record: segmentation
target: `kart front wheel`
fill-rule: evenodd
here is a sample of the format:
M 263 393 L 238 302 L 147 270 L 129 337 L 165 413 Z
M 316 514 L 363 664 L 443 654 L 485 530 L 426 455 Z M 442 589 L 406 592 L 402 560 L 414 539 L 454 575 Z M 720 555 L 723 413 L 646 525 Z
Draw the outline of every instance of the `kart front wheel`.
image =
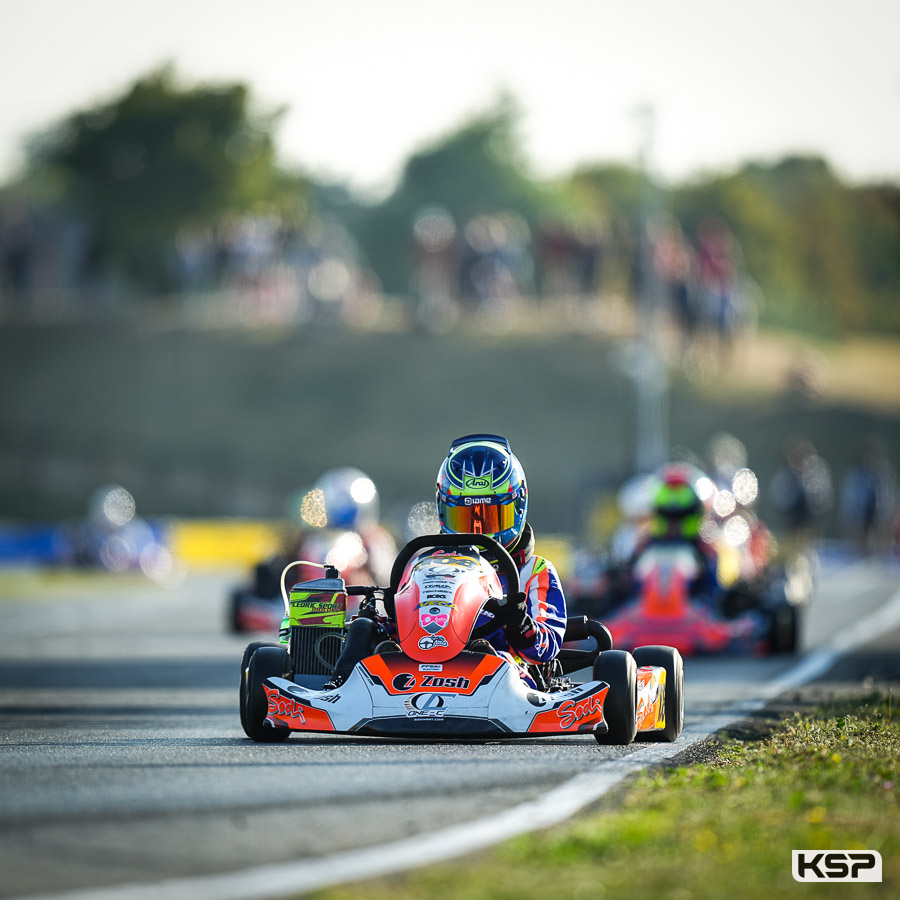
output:
M 769 632 L 769 637 L 771 652 L 775 654 L 792 654 L 797 651 L 798 643 L 798 613 L 796 607 L 786 603 L 771 611 L 771 622 Z
M 257 650 L 262 647 L 268 647 L 279 648 L 282 646 L 276 643 L 256 641 L 249 644 L 244 651 L 240 667 L 239 698 L 240 719 L 242 726 L 246 732 L 247 726 L 246 722 L 247 708 L 247 692 L 245 684 L 245 676 L 250 659 Z
M 666 673 L 664 700 L 665 727 L 659 730 L 637 733 L 637 739 L 643 741 L 672 742 L 676 740 L 682 731 L 684 720 L 684 667 L 681 655 L 676 648 L 659 645 L 650 645 L 636 648 L 633 653 L 637 667 L 651 666 L 663 668 Z
M 263 684 L 267 678 L 280 677 L 290 669 L 290 660 L 288 652 L 280 646 L 270 646 L 262 645 L 252 653 L 242 675 L 242 689 L 244 696 L 245 712 L 242 722 L 245 733 L 255 742 L 270 743 L 284 742 L 290 735 L 290 728 L 274 727 L 267 723 L 268 703 Z
M 637 687 L 637 669 L 634 657 L 629 652 L 620 650 L 608 650 L 600 653 L 593 666 L 593 680 L 606 682 L 610 685 L 603 707 L 603 716 L 609 728 L 605 734 L 595 732 L 595 738 L 600 744 L 627 745 L 634 741 L 636 733 Z

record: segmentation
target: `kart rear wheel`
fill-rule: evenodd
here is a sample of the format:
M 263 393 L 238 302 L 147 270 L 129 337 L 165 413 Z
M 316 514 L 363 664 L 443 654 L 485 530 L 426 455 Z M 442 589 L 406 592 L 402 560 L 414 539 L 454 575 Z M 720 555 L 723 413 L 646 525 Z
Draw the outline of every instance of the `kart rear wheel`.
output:
M 636 739 L 641 741 L 662 742 L 674 742 L 682 731 L 684 720 L 684 667 L 682 657 L 678 650 L 672 647 L 659 645 L 650 645 L 636 648 L 633 653 L 637 667 L 650 666 L 663 668 L 666 673 L 666 681 L 664 698 L 665 728 L 657 731 L 637 733 Z
M 595 732 L 595 738 L 600 744 L 626 745 L 634 741 L 636 732 L 637 690 L 636 662 L 631 653 L 620 650 L 608 650 L 600 653 L 593 666 L 593 680 L 606 682 L 610 685 L 603 707 L 603 716 L 609 730 L 604 734 Z
M 245 675 L 250 659 L 257 649 L 264 647 L 270 647 L 281 648 L 280 644 L 269 642 L 256 641 L 249 644 L 244 651 L 240 667 L 239 694 L 239 699 L 240 719 L 242 726 L 246 732 L 247 693 L 245 687 Z
M 263 686 L 265 679 L 272 677 L 279 677 L 289 670 L 290 660 L 288 652 L 281 646 L 264 646 L 259 647 L 250 657 L 244 676 L 244 683 L 246 710 L 242 724 L 248 737 L 257 742 L 270 743 L 284 742 L 290 735 L 290 728 L 274 727 L 266 723 L 268 712 L 268 702 Z

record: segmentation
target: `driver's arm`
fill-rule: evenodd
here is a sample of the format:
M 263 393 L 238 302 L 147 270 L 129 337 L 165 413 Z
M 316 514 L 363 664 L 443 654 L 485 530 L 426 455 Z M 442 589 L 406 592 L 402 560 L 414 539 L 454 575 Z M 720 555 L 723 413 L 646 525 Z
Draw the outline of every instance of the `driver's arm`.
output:
M 507 640 L 524 660 L 534 663 L 542 663 L 550 661 L 559 653 L 565 632 L 567 615 L 565 598 L 559 577 L 552 563 L 540 557 L 532 557 L 520 572 L 520 584 L 525 598 L 524 611 L 529 621 L 523 621 L 517 631 L 506 629 Z

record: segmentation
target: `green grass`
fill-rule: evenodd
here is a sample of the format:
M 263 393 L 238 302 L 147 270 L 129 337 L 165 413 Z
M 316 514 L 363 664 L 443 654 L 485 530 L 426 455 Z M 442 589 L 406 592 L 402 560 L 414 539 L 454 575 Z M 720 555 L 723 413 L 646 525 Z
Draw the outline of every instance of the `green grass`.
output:
M 519 838 L 475 858 L 423 868 L 409 874 L 336 888 L 312 895 L 320 900 L 412 900 L 530 898 L 697 898 L 767 898 L 786 896 L 871 897 L 898 896 L 900 878 L 900 717 L 891 696 L 874 695 L 863 699 L 846 699 L 781 722 L 761 738 L 727 739 L 710 744 L 711 762 L 642 774 L 630 782 L 624 793 L 607 799 L 598 811 L 565 826 Z M 794 882 L 791 873 L 791 849 L 867 849 L 881 852 L 885 877 L 882 884 L 832 884 L 826 888 Z

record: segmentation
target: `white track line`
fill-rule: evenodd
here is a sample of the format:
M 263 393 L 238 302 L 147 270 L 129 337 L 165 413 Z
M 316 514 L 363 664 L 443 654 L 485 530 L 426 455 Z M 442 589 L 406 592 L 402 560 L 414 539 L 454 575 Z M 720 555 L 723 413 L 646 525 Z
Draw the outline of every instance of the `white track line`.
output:
M 800 686 L 824 674 L 839 657 L 900 625 L 900 590 L 876 612 L 843 631 L 827 645 L 811 653 L 777 678 L 760 686 L 759 697 L 739 702 L 718 714 L 686 727 L 678 741 L 670 744 L 640 744 L 620 758 L 605 761 L 597 772 L 584 772 L 538 798 L 475 821 L 390 843 L 289 863 L 264 866 L 221 875 L 168 880 L 153 884 L 131 884 L 80 891 L 30 896 L 27 900 L 273 900 L 335 885 L 393 873 L 462 856 L 519 835 L 563 822 L 607 793 L 630 774 L 666 760 L 764 706 L 766 702 L 781 693 Z

